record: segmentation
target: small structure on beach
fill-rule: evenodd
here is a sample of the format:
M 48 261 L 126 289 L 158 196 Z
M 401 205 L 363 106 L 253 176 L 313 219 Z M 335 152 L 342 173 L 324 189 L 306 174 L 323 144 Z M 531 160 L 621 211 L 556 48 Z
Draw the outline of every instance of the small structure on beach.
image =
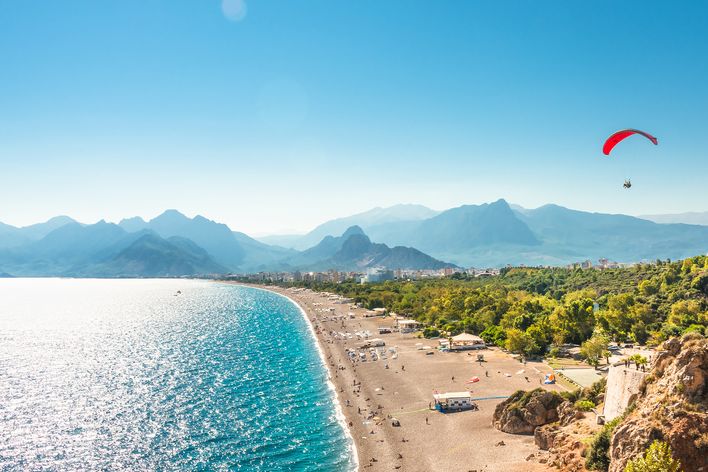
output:
M 450 350 L 459 350 L 482 349 L 486 348 L 486 345 L 484 341 L 481 337 L 473 335 L 466 333 L 462 333 L 458 335 L 451 337 L 448 342 Z
M 471 392 L 467 391 L 461 392 L 434 393 L 433 396 L 435 404 L 435 409 L 441 412 L 452 411 L 457 411 L 476 408 L 476 406 L 472 400 Z
M 420 329 L 421 324 L 415 320 L 405 319 L 397 319 L 396 322 L 400 333 L 409 333 L 414 332 Z
M 385 346 L 385 341 L 379 338 L 374 338 L 376 339 L 371 339 L 359 345 L 360 348 L 381 347 Z

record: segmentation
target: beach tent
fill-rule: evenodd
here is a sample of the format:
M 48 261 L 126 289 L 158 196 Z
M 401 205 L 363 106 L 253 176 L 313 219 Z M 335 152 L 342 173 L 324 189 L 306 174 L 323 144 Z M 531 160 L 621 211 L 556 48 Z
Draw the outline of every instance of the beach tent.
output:
M 548 374 L 546 374 L 544 380 L 544 384 L 555 384 L 556 380 L 555 379 L 555 375 L 552 373 Z
M 486 347 L 484 340 L 478 336 L 473 335 L 466 333 L 461 333 L 461 334 L 454 336 L 450 338 L 450 349 L 454 350 L 457 349 L 471 349 L 482 348 Z

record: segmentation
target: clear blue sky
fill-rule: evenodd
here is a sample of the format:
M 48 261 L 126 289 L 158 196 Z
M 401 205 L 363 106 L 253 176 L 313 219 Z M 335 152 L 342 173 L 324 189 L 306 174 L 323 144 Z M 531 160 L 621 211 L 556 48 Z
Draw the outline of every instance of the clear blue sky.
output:
M 63 213 L 87 222 L 136 215 L 151 217 L 170 207 L 191 215 L 200 213 L 252 234 L 308 229 L 329 218 L 396 203 L 421 203 L 437 209 L 504 198 L 530 208 L 550 201 L 577 209 L 634 214 L 708 210 L 708 1 L 543 1 L 505 0 L 439 2 L 403 0 L 309 1 L 202 0 L 0 1 L 0 221 L 21 226 Z M 600 154 L 602 141 L 611 131 L 626 127 L 645 129 L 660 138 L 658 148 L 639 138 L 621 143 L 609 159 Z M 626 176 L 634 180 L 631 192 L 620 188 Z

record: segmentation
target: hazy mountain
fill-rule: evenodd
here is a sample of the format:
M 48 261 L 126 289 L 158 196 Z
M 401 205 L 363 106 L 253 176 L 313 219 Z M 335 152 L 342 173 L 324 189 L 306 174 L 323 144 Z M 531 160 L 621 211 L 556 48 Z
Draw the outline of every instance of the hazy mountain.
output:
M 399 246 L 391 248 L 384 244 L 372 243 L 366 235 L 358 231 L 352 231 L 343 242 L 340 249 L 329 258 L 313 264 L 309 268 L 309 270 L 324 270 L 333 269 L 345 271 L 362 270 L 371 267 L 384 267 L 392 269 L 439 269 L 453 265 L 435 259 L 413 248 Z
M 682 224 L 703 225 L 708 226 L 708 211 L 706 212 L 690 212 L 675 214 L 642 215 L 638 217 L 640 218 L 652 221 L 656 223 L 669 224 L 673 223 L 676 224 Z
M 102 221 L 93 225 L 84 225 L 74 222 L 61 226 L 37 241 L 33 241 L 20 247 L 0 250 L 0 266 L 3 270 L 16 276 L 94 276 L 103 277 L 126 276 L 140 276 L 191 275 L 203 273 L 226 272 L 225 268 L 213 261 L 206 251 L 193 242 L 183 238 L 164 239 L 151 230 L 146 230 L 130 233 L 117 225 Z
M 15 275 L 61 275 L 72 268 L 89 263 L 99 257 L 110 247 L 118 244 L 127 236 L 126 232 L 116 225 L 102 221 L 93 225 L 83 225 L 73 222 L 57 228 L 38 241 L 32 241 L 19 247 L 0 250 L 0 266 L 6 271 Z
M 136 232 L 148 228 L 148 223 L 140 217 L 132 217 L 130 218 L 123 219 L 117 224 L 122 228 L 128 232 Z
M 65 217 L 55 218 L 46 223 L 25 228 L 17 228 L 7 225 L 0 225 L 0 268 L 14 275 L 69 275 L 124 276 L 130 274 L 143 276 L 172 274 L 185 275 L 207 272 L 249 271 L 268 270 L 288 267 L 281 261 L 292 256 L 296 251 L 264 244 L 240 232 L 233 232 L 228 226 L 201 217 L 189 218 L 175 210 L 169 210 L 147 222 L 138 217 L 123 220 L 117 225 L 102 221 L 94 225 L 82 225 Z M 142 263 L 138 260 L 141 255 L 146 259 Z
M 562 265 L 587 259 L 596 260 L 604 257 L 621 262 L 687 257 L 708 251 L 708 228 L 694 225 L 662 225 L 626 215 L 611 215 L 570 210 L 556 205 L 547 205 L 536 209 L 512 208 L 504 199 L 488 204 L 463 206 L 444 211 L 434 217 L 420 221 L 404 221 L 377 225 L 366 231 L 372 240 L 391 245 L 412 246 L 440 260 L 447 260 L 462 266 L 498 266 L 508 264 L 549 265 Z
M 69 217 L 64 215 L 60 216 L 54 217 L 45 222 L 19 228 L 22 233 L 31 239 L 36 240 L 43 238 L 53 231 L 66 225 L 72 223 L 76 223 L 76 221 Z
M 305 235 L 298 237 L 288 235 L 280 241 L 282 245 L 290 241 L 290 247 L 301 250 L 309 248 L 319 243 L 324 237 L 341 234 L 348 228 L 352 226 L 359 226 L 367 233 L 371 227 L 388 223 L 408 221 L 420 221 L 435 216 L 438 212 L 421 205 L 409 204 L 401 204 L 385 208 L 378 207 L 365 212 L 329 221 L 320 225 Z M 269 241 L 274 241 L 272 236 Z
M 95 224 L 85 226 L 75 222 L 63 226 L 51 232 L 40 240 L 32 243 L 23 250 L 37 258 L 45 258 L 65 264 L 77 264 L 89 259 L 109 247 L 118 243 L 126 236 L 126 232 L 114 224 L 101 221 Z
M 390 223 L 373 227 L 368 232 L 372 239 L 391 245 L 402 245 L 415 247 L 436 258 L 450 261 L 462 265 L 470 265 L 474 262 L 481 265 L 488 264 L 490 260 L 495 259 L 497 251 L 508 252 L 512 249 L 515 253 L 517 246 L 528 247 L 538 246 L 540 242 L 528 226 L 523 222 L 503 199 L 492 203 L 479 205 L 466 205 L 444 211 L 433 217 L 425 220 L 414 222 L 409 221 Z
M 15 275 L 101 275 L 105 276 L 148 275 L 188 275 L 209 272 L 249 272 L 283 270 L 307 270 L 336 268 L 346 270 L 382 265 L 391 268 L 440 268 L 447 260 L 460 266 L 498 266 L 507 264 L 562 265 L 587 259 L 596 260 L 603 257 L 621 262 L 687 257 L 708 252 L 708 226 L 680 224 L 659 224 L 632 216 L 582 212 L 550 204 L 531 210 L 499 200 L 489 204 L 465 205 L 438 213 L 417 205 L 403 205 L 371 211 L 326 223 L 307 235 L 335 228 L 353 219 L 365 220 L 369 227 L 349 225 L 331 234 L 325 234 L 307 249 L 302 251 L 266 244 L 201 216 L 189 218 L 175 210 L 169 210 L 148 222 L 136 217 L 123 220 L 117 225 L 102 221 L 92 225 L 82 225 L 66 217 L 58 217 L 41 224 L 20 228 L 0 223 L 0 272 Z
M 446 250 L 459 251 L 465 251 L 481 246 L 504 244 L 521 245 L 538 245 L 539 241 L 530 229 L 521 221 L 504 200 L 499 200 L 493 203 L 478 205 L 467 205 L 445 211 L 440 214 L 421 223 L 418 230 L 413 239 L 415 245 L 423 250 L 434 249 L 438 252 L 443 246 Z
M 0 223 L 0 248 L 4 248 L 17 247 L 32 241 L 38 240 L 44 237 L 54 230 L 71 223 L 77 223 L 68 216 L 57 216 L 43 223 L 39 223 L 19 228 L 6 224 Z
M 262 236 L 255 238 L 260 242 L 265 244 L 278 246 L 286 248 L 294 248 L 299 240 L 305 236 L 302 234 L 285 234 L 281 235 L 272 235 Z
M 214 261 L 230 270 L 243 272 L 248 271 L 271 270 L 282 267 L 281 260 L 291 255 L 295 252 L 290 249 L 267 245 L 254 239 L 243 233 L 232 231 L 227 225 L 213 221 L 199 215 L 193 218 L 189 218 L 176 210 L 168 210 L 155 218 L 147 222 L 138 217 L 125 219 L 120 222 L 121 227 L 130 232 L 148 228 L 164 238 L 179 237 L 189 239 L 208 252 Z
M 26 236 L 22 234 L 20 229 L 16 227 L 2 223 L 0 223 L 0 249 L 16 247 L 27 243 L 32 240 Z
M 294 267 L 307 266 L 330 258 L 340 250 L 347 239 L 354 234 L 364 234 L 363 230 L 356 225 L 349 228 L 340 236 L 325 236 L 317 245 L 290 257 L 286 261 L 288 265 Z
M 216 263 L 207 252 L 188 239 L 176 237 L 164 239 L 151 231 L 142 235 L 121 251 L 105 260 L 72 270 L 73 275 L 85 275 L 105 277 L 157 277 L 194 275 L 227 272 L 226 268 Z
M 631 216 L 584 212 L 569 209 L 555 205 L 546 205 L 540 208 L 519 213 L 519 217 L 530 227 L 543 243 L 539 253 L 548 256 L 548 259 L 567 261 L 586 259 L 594 260 L 603 257 L 618 261 L 632 262 L 636 261 L 672 258 L 678 259 L 708 252 L 708 227 L 694 225 L 672 224 L 659 224 Z
M 266 244 L 256 240 L 241 232 L 233 232 L 234 236 L 244 251 L 244 256 L 239 268 L 242 271 L 248 271 L 255 272 L 265 270 L 286 270 L 288 265 L 284 265 L 283 260 L 288 258 L 297 253 L 295 250 L 288 248 Z
M 155 232 L 163 238 L 177 236 L 189 239 L 207 251 L 216 261 L 232 270 L 237 270 L 245 258 L 246 252 L 229 227 L 200 216 L 189 218 L 175 210 L 168 210 L 147 223 L 145 227 Z M 138 221 L 130 218 L 128 225 L 135 225 Z

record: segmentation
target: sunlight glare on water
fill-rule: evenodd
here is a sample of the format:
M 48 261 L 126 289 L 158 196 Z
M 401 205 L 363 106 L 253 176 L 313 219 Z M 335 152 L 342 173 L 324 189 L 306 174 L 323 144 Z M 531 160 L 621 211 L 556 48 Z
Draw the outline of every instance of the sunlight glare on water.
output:
M 283 297 L 261 290 L 202 281 L 162 280 L 0 279 L 0 470 L 153 470 L 157 469 L 304 470 L 343 471 L 354 468 L 350 442 L 336 416 L 325 371 L 299 309 Z

